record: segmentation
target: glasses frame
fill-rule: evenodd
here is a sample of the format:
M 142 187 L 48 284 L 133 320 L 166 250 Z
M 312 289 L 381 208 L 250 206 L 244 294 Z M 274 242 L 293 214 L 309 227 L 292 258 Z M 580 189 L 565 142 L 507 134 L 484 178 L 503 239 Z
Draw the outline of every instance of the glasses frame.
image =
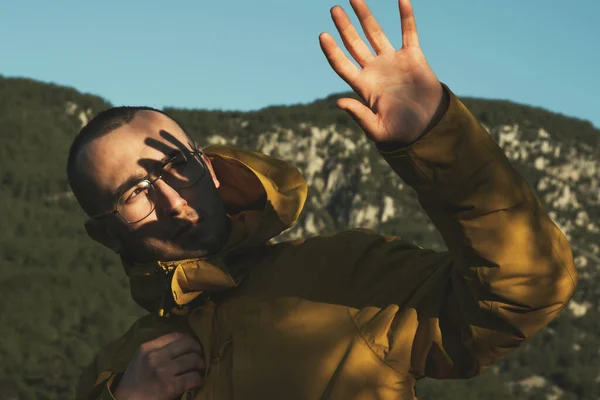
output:
M 193 186 L 202 180 L 206 173 L 207 167 L 201 156 L 203 152 L 199 150 L 185 152 L 181 151 L 164 162 L 160 167 L 155 169 L 143 178 L 138 181 L 136 185 L 142 182 L 148 182 L 150 188 L 156 193 L 154 185 L 155 182 L 164 177 L 164 168 L 180 156 L 190 154 L 203 168 L 202 175 L 194 182 L 187 186 L 182 188 L 174 188 L 166 182 L 165 183 L 170 186 L 179 193 L 179 190 L 186 189 Z M 119 200 L 128 189 L 117 196 L 112 210 L 104 212 L 91 216 L 90 219 L 96 219 L 116 214 L 127 224 L 134 224 L 143 220 L 153 213 L 156 207 L 156 200 L 154 203 L 149 213 L 144 217 L 136 221 L 130 222 L 123 217 L 117 209 L 117 204 Z M 150 181 L 150 178 L 159 170 L 159 175 Z M 191 160 L 185 161 L 190 162 Z

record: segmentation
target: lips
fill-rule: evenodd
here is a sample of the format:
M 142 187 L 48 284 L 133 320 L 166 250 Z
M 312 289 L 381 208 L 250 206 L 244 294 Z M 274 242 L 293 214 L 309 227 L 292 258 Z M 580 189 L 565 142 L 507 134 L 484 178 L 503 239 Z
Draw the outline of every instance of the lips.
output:
M 188 233 L 196 227 L 200 221 L 200 219 L 196 219 L 196 220 L 184 223 L 183 225 L 178 228 L 175 232 L 175 238 L 178 238 Z

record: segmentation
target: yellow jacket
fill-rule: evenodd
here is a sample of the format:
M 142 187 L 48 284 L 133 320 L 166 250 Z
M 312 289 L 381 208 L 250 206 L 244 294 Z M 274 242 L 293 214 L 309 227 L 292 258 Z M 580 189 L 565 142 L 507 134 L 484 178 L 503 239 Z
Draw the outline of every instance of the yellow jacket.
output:
M 263 154 L 222 145 L 205 148 L 223 185 L 220 190 L 233 224 L 233 233 L 221 253 L 211 258 L 125 266 L 134 299 L 151 313 L 139 319 L 126 334 L 103 350 L 83 373 L 78 386 L 78 399 L 113 399 L 110 389 L 140 344 L 175 330 L 196 334 L 204 347 L 207 365 L 204 384 L 198 389 L 184 394 L 181 399 L 299 399 L 415 399 L 414 386 L 418 378 L 471 378 L 521 345 L 558 315 L 574 292 L 578 278 L 568 241 L 548 216 L 524 179 L 515 171 L 500 148 L 452 92 L 448 111 L 433 129 L 407 148 L 380 152 L 392 169 L 417 192 L 419 201 L 444 238 L 449 251 L 440 252 L 424 249 L 398 238 L 363 229 L 350 229 L 335 234 L 276 244 L 267 242 L 296 223 L 306 198 L 307 184 L 294 166 Z

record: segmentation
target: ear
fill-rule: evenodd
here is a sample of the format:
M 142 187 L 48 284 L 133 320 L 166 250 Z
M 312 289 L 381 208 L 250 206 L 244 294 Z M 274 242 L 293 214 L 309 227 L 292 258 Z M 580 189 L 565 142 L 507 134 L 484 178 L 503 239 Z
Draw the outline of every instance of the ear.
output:
M 215 173 L 209 158 L 208 158 L 204 152 L 203 151 L 201 156 L 207 166 L 212 178 L 216 188 L 220 188 L 220 183 Z
M 106 224 L 96 219 L 87 219 L 84 224 L 86 231 L 89 237 L 95 241 L 114 251 L 114 252 L 118 254 L 121 252 L 122 248 L 120 241 L 113 234 L 108 228 Z

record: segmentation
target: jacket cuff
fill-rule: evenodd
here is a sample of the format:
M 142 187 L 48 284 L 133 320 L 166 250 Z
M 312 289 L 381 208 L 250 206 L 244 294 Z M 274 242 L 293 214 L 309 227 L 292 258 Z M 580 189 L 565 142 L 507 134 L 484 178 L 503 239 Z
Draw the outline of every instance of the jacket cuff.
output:
M 449 106 L 439 122 L 428 132 L 408 146 L 387 151 L 379 149 L 379 152 L 397 174 L 422 197 L 434 196 L 450 202 L 457 201 L 465 191 L 472 190 L 477 183 L 475 176 L 491 165 L 497 166 L 505 174 L 513 169 L 502 150 L 475 117 L 446 85 L 442 84 L 449 95 Z M 521 196 L 517 193 L 506 193 L 515 201 Z M 510 179 L 502 179 L 503 183 L 510 182 Z

